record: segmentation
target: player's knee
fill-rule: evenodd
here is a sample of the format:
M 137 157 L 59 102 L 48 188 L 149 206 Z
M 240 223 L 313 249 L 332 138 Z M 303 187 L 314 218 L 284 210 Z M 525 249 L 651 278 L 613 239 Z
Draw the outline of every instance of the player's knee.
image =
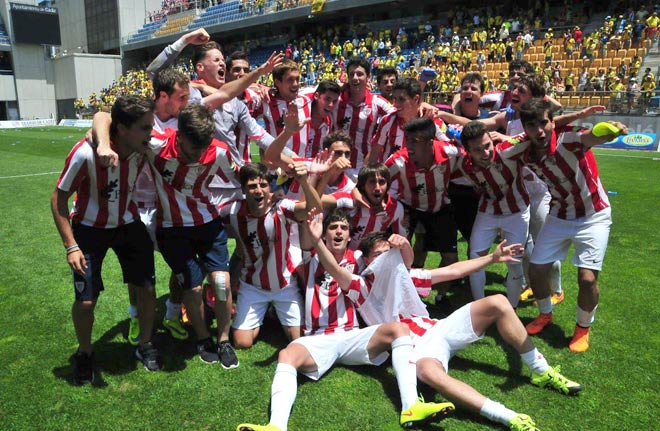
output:
M 438 360 L 430 358 L 423 358 L 418 360 L 416 364 L 417 376 L 421 381 L 432 386 L 437 390 L 439 390 L 439 386 L 443 388 L 446 384 L 445 380 L 446 372 L 442 364 Z
M 578 284 L 580 288 L 593 288 L 597 283 L 597 272 L 591 270 L 581 269 L 578 272 Z
M 391 323 L 380 326 L 383 330 L 383 335 L 388 338 L 388 341 L 391 342 L 398 338 L 411 335 L 408 326 L 400 322 L 393 322 Z
M 254 343 L 254 338 L 251 331 L 238 330 L 234 330 L 233 334 L 234 342 L 234 346 L 238 349 L 248 349 L 252 347 Z

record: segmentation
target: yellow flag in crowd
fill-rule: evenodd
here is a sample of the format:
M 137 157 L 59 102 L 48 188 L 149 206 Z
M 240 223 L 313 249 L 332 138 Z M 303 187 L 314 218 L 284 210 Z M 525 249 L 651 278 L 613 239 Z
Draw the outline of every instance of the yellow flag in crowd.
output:
M 313 0 L 312 2 L 311 13 L 314 14 L 318 13 L 322 11 L 325 5 L 325 0 Z

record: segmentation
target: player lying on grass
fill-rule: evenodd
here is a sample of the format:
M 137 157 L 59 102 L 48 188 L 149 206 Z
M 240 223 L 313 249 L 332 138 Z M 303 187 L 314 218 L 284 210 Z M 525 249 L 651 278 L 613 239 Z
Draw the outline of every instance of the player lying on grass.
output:
M 489 296 L 467 304 L 441 320 L 407 314 L 401 321 L 409 326 L 411 337 L 415 346 L 413 356 L 416 361 L 418 378 L 436 390 L 444 397 L 457 405 L 516 430 L 533 431 L 539 429 L 528 415 L 516 412 L 486 397 L 469 385 L 448 375 L 448 364 L 453 355 L 483 337 L 488 328 L 495 324 L 502 339 L 519 353 L 522 360 L 532 372 L 531 382 L 536 386 L 553 388 L 566 395 L 576 395 L 581 389 L 580 385 L 567 379 L 559 373 L 559 367 L 554 368 L 549 366 L 544 356 L 537 350 L 527 334 L 523 325 L 505 296 L 497 294 Z M 409 272 L 415 286 L 453 280 L 464 277 L 493 263 L 517 261 L 514 257 L 522 252 L 522 246 L 518 244 L 506 246 L 503 240 L 491 254 L 432 270 L 414 269 Z M 360 246 L 364 261 L 369 266 L 377 257 L 393 248 L 398 248 L 405 261 L 411 261 L 413 252 L 409 242 L 398 235 L 387 236 L 384 232 L 374 232 L 364 237 Z M 374 263 L 378 268 L 369 267 L 362 275 L 369 273 L 370 268 L 376 276 L 372 284 L 372 293 L 382 285 L 378 277 L 387 278 L 387 268 L 392 266 L 386 259 L 390 256 L 383 256 L 383 261 Z M 366 308 L 362 306 L 361 313 L 366 312 Z
M 400 425 L 408 427 L 436 418 L 441 419 L 455 408 L 452 403 L 425 403 L 418 398 L 414 363 L 410 361 L 413 347 L 407 326 L 399 322 L 390 322 L 359 329 L 356 310 L 368 293 L 368 286 L 361 277 L 352 272 L 358 267 L 353 251 L 348 248 L 350 219 L 347 213 L 339 208 L 330 212 L 325 225 L 315 218 L 316 211 L 311 211 L 307 223 L 303 223 L 301 230 L 301 246 L 305 249 L 315 248 L 315 254 L 307 254 L 299 271 L 305 285 L 305 336 L 295 340 L 280 352 L 271 390 L 271 410 L 269 425 L 240 424 L 236 431 L 283 431 L 287 429 L 287 424 L 297 391 L 297 375 L 299 371 L 313 380 L 319 380 L 334 364 L 353 365 L 381 365 L 388 357 L 388 349 L 392 349 L 392 361 L 402 402 Z

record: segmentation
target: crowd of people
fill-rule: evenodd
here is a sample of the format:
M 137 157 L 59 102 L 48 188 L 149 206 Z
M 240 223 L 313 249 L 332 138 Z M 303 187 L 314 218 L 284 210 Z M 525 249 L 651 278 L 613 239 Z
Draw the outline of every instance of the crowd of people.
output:
M 155 322 L 154 249 L 159 251 L 171 270 L 163 327 L 178 341 L 191 336 L 182 323 L 182 308 L 196 338 L 197 353 L 203 362 L 231 369 L 240 366 L 236 349 L 248 349 L 256 342 L 268 308 L 272 307 L 290 343 L 280 351 L 272 385 L 269 424 L 239 424 L 237 431 L 285 431 L 296 396 L 299 372 L 317 381 L 335 364 L 379 366 L 391 355 L 401 401 L 400 425 L 406 428 L 451 414 L 456 405 L 515 430 L 539 430 L 533 418 L 491 399 L 448 374 L 451 356 L 483 337 L 492 325 L 530 369 L 532 383 L 570 396 L 581 392 L 581 385 L 565 377 L 536 349 L 531 338 L 553 323 L 553 308 L 564 300 L 559 265 L 573 244 L 578 287 L 575 330 L 567 348 L 576 353 L 587 352 L 599 297 L 598 274 L 602 268 L 611 224 L 610 206 L 591 148 L 628 132 L 624 124 L 609 121 L 583 131 L 570 124 L 604 109 L 601 105 L 558 116 L 559 103 L 546 93 L 543 76 L 527 61 L 511 58 L 506 83 L 496 92 L 486 92 L 486 77 L 468 67 L 448 113 L 422 101 L 431 74 L 407 75 L 388 65 L 376 65 L 358 52 L 360 44 L 333 54 L 341 66 L 305 86 L 304 58 L 295 62 L 295 47 L 271 55 L 265 63 L 253 68 L 246 53 L 235 50 L 227 58 L 204 29 L 197 29 L 168 46 L 126 86 L 136 86 L 149 76 L 152 94 L 115 97 L 109 113 L 96 113 L 91 133 L 72 148 L 52 197 L 52 211 L 74 279 L 73 322 L 79 346 L 73 357 L 73 378 L 76 385 L 94 381 L 96 370 L 92 337 L 95 305 L 103 288 L 100 266 L 109 247 L 116 251 L 129 292 L 129 342 L 136 346 L 135 356 L 149 372 L 162 369 L 161 356 L 152 338 Z M 506 295 L 485 295 L 485 266 L 496 263 L 507 264 Z M 458 307 L 445 305 L 455 281 L 465 279 L 474 300 Z M 520 300 L 536 299 L 539 315 L 525 326 L 515 312 Z M 417 399 L 417 379 L 438 391 L 448 402 L 430 403 Z M 421 299 L 433 289 L 447 316 L 430 316 Z M 173 66 L 188 45 L 192 50 L 193 78 Z M 440 252 L 441 268 L 424 269 L 427 252 Z M 468 259 L 458 261 L 458 232 L 469 242 Z M 215 339 L 205 316 L 212 312 L 217 320 Z M 253 141 L 262 153 L 258 164 L 253 158 Z M 228 256 L 228 237 L 237 243 L 232 257 Z M 369 89 L 374 74 L 380 95 Z M 346 76 L 342 86 L 334 77 L 335 73 Z M 491 251 L 498 235 L 505 239 Z M 76 193 L 72 211 L 67 202 Z

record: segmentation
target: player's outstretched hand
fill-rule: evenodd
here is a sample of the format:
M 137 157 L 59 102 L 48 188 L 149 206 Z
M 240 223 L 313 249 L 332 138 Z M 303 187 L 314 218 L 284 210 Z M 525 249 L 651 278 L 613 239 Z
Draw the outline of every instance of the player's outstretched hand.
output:
M 305 223 L 303 223 L 303 229 L 305 229 L 309 235 L 310 238 L 317 244 L 321 239 L 322 234 L 323 230 L 323 216 L 322 212 L 317 208 L 312 208 L 309 212 Z
M 291 101 L 288 105 L 287 111 L 284 117 L 284 123 L 286 130 L 295 133 L 299 131 L 307 124 L 312 120 L 309 118 L 305 118 L 301 121 L 298 115 L 298 108 L 295 101 Z
M 404 247 L 410 247 L 410 243 L 409 242 L 406 238 L 401 235 L 397 234 L 392 234 L 388 239 L 389 245 L 390 243 L 391 248 L 401 249 Z
M 308 173 L 306 163 L 301 161 L 295 161 L 288 165 L 288 170 L 287 175 L 292 176 L 299 181 L 304 178 L 306 178 Z
M 519 258 L 523 255 L 524 251 L 524 247 L 519 243 L 513 244 L 509 246 L 506 246 L 506 240 L 504 240 L 498 244 L 495 250 L 492 255 L 493 263 L 508 262 L 520 262 Z
M 332 165 L 331 156 L 330 152 L 326 148 L 316 154 L 312 160 L 309 167 L 309 173 L 320 174 L 328 171 Z
M 261 69 L 261 75 L 265 75 L 272 72 L 275 67 L 282 63 L 284 56 L 283 52 L 279 52 L 274 51 L 270 56 L 266 62 L 262 64 Z
M 210 36 L 204 28 L 199 28 L 183 36 L 183 39 L 186 44 L 198 45 L 202 45 L 210 41 Z

